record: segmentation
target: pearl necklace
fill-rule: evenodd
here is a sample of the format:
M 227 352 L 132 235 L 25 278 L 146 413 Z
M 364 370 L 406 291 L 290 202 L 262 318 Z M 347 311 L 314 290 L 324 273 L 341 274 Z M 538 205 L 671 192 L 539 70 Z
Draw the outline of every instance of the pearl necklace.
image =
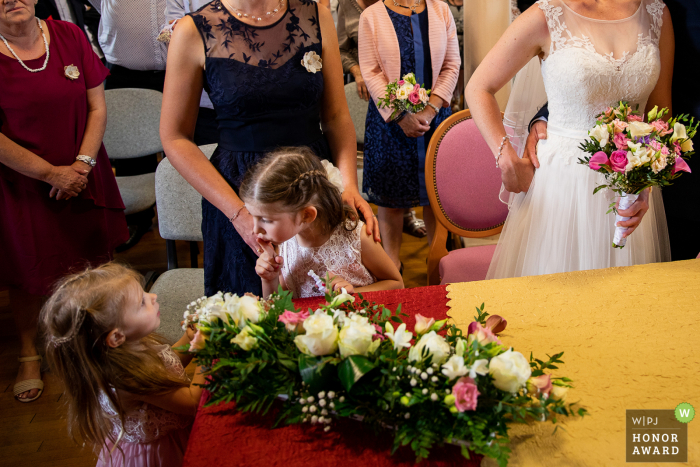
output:
M 46 37 L 39 18 L 35 18 L 37 19 L 38 26 L 41 31 L 43 40 L 45 47 L 45 53 L 46 57 L 44 63 L 42 67 L 37 69 L 32 69 L 27 66 L 18 56 L 15 52 L 10 46 L 4 36 L 0 34 L 0 38 L 11 53 L 26 70 L 33 73 L 40 72 L 46 69 L 48 62 L 50 54 L 49 48 Z
M 237 17 L 241 18 L 241 17 L 245 18 L 249 17 L 258 21 L 262 21 L 263 17 L 258 17 L 245 13 L 240 10 L 233 7 L 228 0 L 224 0 L 227 5 L 235 12 Z M 282 8 L 284 0 L 279 0 L 277 7 L 274 9 L 265 13 L 266 19 L 270 19 L 276 15 Z

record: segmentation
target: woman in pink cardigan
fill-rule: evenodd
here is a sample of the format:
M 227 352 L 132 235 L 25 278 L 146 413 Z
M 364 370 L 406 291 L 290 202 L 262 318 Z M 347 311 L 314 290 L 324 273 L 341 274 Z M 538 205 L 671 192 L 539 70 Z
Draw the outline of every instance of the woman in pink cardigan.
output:
M 385 249 L 396 265 L 400 267 L 399 253 L 401 244 L 404 208 L 422 206 L 430 244 L 435 228 L 435 219 L 429 206 L 424 177 L 425 151 L 434 130 L 450 113 L 449 103 L 457 82 L 461 62 L 454 19 L 447 4 L 438 0 L 387 0 L 378 2 L 364 10 L 360 19 L 358 39 L 360 69 L 371 97 L 366 120 L 364 151 L 363 191 L 367 193 L 371 201 L 379 206 L 378 219 Z M 419 113 L 402 115 L 390 121 L 391 110 L 386 108 L 378 109 L 376 102 L 384 96 L 387 84 L 408 73 L 415 73 L 417 82 L 431 89 L 429 105 Z

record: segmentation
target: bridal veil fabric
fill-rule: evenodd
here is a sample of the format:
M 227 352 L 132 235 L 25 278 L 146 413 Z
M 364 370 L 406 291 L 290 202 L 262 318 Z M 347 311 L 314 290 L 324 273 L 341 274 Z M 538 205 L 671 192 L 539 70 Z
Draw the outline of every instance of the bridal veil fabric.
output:
M 650 209 L 623 249 L 612 248 L 615 215 L 606 213 L 614 198 L 611 192 L 593 195 L 593 189 L 603 181 L 602 176 L 579 164 L 577 160 L 585 154 L 578 147 L 602 110 L 620 100 L 625 100 L 643 110 L 660 74 L 659 43 L 664 5 L 661 0 L 643 0 L 635 13 L 628 18 L 612 21 L 590 19 L 576 13 L 560 0 L 540 0 L 536 3 L 545 15 L 552 43 L 540 67 L 549 108 L 548 138 L 538 143 L 537 152 L 540 163 L 528 192 L 510 196 L 510 212 L 486 278 L 503 278 L 632 265 L 670 260 L 670 249 L 664 211 L 660 191 L 654 188 L 649 199 Z M 533 85 L 532 73 L 537 64 L 535 57 L 519 74 L 514 91 L 521 85 L 527 88 L 525 93 L 509 104 L 505 123 L 521 156 L 529 120 L 543 103 L 541 90 Z

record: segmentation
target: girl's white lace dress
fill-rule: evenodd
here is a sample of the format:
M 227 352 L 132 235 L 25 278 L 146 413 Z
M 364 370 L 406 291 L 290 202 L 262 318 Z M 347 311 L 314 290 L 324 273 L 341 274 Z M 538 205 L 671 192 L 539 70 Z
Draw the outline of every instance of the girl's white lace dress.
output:
M 343 277 L 355 287 L 362 287 L 376 282 L 376 278 L 372 275 L 362 263 L 361 234 L 365 224 L 359 220 L 357 226 L 354 230 L 348 231 L 342 224 L 337 226 L 326 243 L 319 247 L 309 248 L 299 245 L 295 237 L 281 244 L 279 252 L 283 259 L 282 274 L 288 290 L 292 291 L 294 298 L 310 297 L 324 295 L 317 286 L 315 280 L 307 274 L 312 269 L 321 279 L 325 279 L 327 273 Z
M 113 421 L 113 436 L 118 439 L 121 432 L 121 439 L 112 453 L 110 462 L 109 452 L 112 445 L 108 441 L 108 447 L 103 448 L 96 467 L 176 467 L 182 465 L 182 463 L 194 417 L 174 413 L 146 403 L 126 412 L 123 431 L 117 415 L 108 398 L 102 392 L 100 399 L 103 410 Z M 163 345 L 159 353 L 167 369 L 183 380 L 189 381 L 180 360 L 169 345 Z
M 612 21 L 594 20 L 577 14 L 561 0 L 540 0 L 536 3 L 545 14 L 552 44 L 541 66 L 549 107 L 548 138 L 539 142 L 537 152 L 541 166 L 536 172 L 529 190 L 525 193 L 511 195 L 510 211 L 487 275 L 487 279 L 536 275 L 665 261 L 670 261 L 670 250 L 664 210 L 660 190 L 653 189 L 649 200 L 650 208 L 640 225 L 630 236 L 624 249 L 612 248 L 615 214 L 606 214 L 614 195 L 606 190 L 593 195 L 593 189 L 605 179 L 577 161 L 585 154 L 578 148 L 601 111 L 621 100 L 636 104 L 644 111 L 648 97 L 655 87 L 660 73 L 659 43 L 664 5 L 661 0 L 642 0 L 638 10 L 626 19 Z

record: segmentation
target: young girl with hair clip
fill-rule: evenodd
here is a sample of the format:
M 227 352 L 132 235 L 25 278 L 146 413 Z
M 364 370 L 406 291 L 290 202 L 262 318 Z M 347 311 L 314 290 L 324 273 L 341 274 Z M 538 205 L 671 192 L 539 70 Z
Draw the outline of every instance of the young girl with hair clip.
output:
M 332 278 L 331 288 L 336 291 L 345 288 L 348 293 L 403 288 L 403 280 L 398 270 L 383 249 L 366 231 L 353 212 L 344 206 L 341 199 L 342 182 L 329 179 L 326 169 L 317 156 L 308 149 L 303 148 L 281 148 L 267 155 L 247 173 L 240 187 L 240 196 L 254 220 L 254 232 L 257 236 L 260 256 L 256 264 L 256 272 L 261 278 L 264 298 L 277 291 L 279 283 L 286 290 L 292 290 L 294 298 L 324 295 L 312 274 L 324 279 L 328 273 Z
M 198 367 L 191 383 L 183 370 L 193 357 L 176 351 L 154 332 L 160 324 L 160 313 L 156 295 L 143 291 L 143 278 L 135 271 L 115 263 L 109 263 L 65 278 L 60 282 L 42 310 L 41 322 L 46 336 L 46 355 L 52 368 L 64 384 L 68 410 L 68 428 L 71 435 L 101 450 L 97 466 L 119 466 L 148 467 L 181 465 L 190 432 L 205 380 Z M 173 347 L 187 345 L 194 334 L 189 330 Z

